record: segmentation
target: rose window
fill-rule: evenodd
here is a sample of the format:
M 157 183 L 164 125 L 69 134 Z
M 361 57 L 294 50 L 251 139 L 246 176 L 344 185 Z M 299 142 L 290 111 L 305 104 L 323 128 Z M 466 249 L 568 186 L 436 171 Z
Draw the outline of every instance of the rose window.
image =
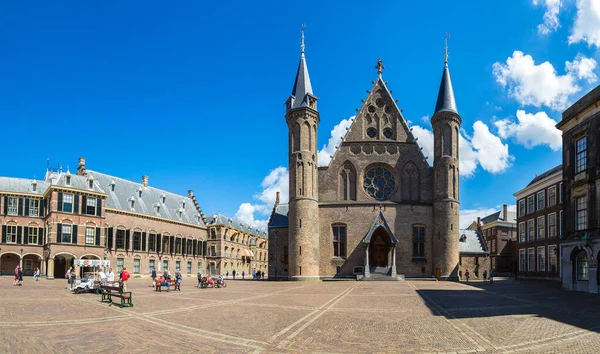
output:
M 394 177 L 391 171 L 384 167 L 373 167 L 365 173 L 363 185 L 365 190 L 369 195 L 378 200 L 386 200 L 390 198 L 395 188 L 395 182 Z

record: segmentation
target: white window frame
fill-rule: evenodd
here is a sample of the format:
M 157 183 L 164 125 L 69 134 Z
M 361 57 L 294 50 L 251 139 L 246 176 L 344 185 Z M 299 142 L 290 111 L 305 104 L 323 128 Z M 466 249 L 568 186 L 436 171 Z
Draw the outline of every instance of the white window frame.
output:
M 530 214 L 534 212 L 535 210 L 535 200 L 534 195 L 530 195 L 532 196 L 527 197 L 527 214 Z
M 558 233 L 561 238 L 563 235 L 563 211 L 562 209 L 559 213 L 559 222 Z
M 156 263 L 154 259 L 150 259 L 148 265 L 149 263 L 149 273 L 153 273 L 151 272 L 156 269 Z
M 546 253 L 545 246 L 538 246 L 537 249 L 536 257 L 537 263 L 537 268 L 539 272 L 543 272 L 546 268 Z
M 520 217 L 526 214 L 526 201 L 525 199 L 521 199 L 520 201 L 519 199 L 519 208 L 518 210 L 519 214 L 519 218 Z
M 39 215 L 39 206 L 40 200 L 38 199 L 30 199 L 29 202 L 29 216 L 32 217 L 38 217 Z
M 116 271 L 119 272 L 121 271 L 124 266 L 124 258 L 117 258 L 116 267 Z
M 563 191 L 563 183 L 562 181 L 559 185 L 558 195 L 559 201 L 559 203 L 563 204 L 563 195 L 562 197 Z
M 93 197 L 88 197 L 86 200 L 86 214 L 95 216 L 96 215 L 97 207 L 97 198 Z M 93 207 L 93 213 L 89 213 L 88 211 L 88 207 Z
M 72 225 L 70 224 L 62 224 L 61 243 L 72 243 Z M 63 241 L 66 239 L 65 236 L 65 235 L 69 235 L 68 241 Z
M 536 193 L 536 210 L 543 210 L 545 207 L 545 202 L 546 204 L 545 197 L 545 190 L 543 190 Z
M 552 213 L 548 214 L 548 220 L 547 224 L 548 234 L 548 238 L 553 238 L 557 236 L 557 224 L 556 213 Z M 554 225 L 552 226 L 551 220 L 554 220 Z
M 588 137 L 584 136 L 575 141 L 575 174 L 577 174 L 581 172 L 584 172 L 587 168 L 587 138 Z M 583 141 L 583 144 L 584 148 L 580 151 L 578 151 L 579 147 L 578 146 L 581 141 Z
M 528 272 L 535 272 L 536 258 L 535 252 L 535 248 L 532 247 L 527 249 L 527 258 Z
M 64 192 L 63 197 L 62 206 L 63 212 L 68 212 L 73 213 L 73 202 L 74 196 L 73 194 L 65 193 Z M 68 204 L 72 205 L 71 206 L 71 210 L 69 211 L 65 211 L 65 206 Z
M 554 252 L 556 252 L 557 246 L 555 245 L 549 245 L 548 248 L 548 269 L 547 267 L 548 272 L 553 272 L 552 269 L 552 260 L 553 258 L 555 263 L 556 269 L 557 272 L 558 270 L 558 255 Z
M 552 186 L 548 188 L 548 192 L 547 205 L 549 207 L 556 205 L 557 200 L 556 195 L 556 186 Z M 554 202 L 551 200 L 554 199 Z M 553 194 L 553 198 L 552 197 Z
M 527 254 L 526 249 L 520 249 L 519 252 L 519 271 L 521 272 L 525 272 L 527 267 Z
M 133 263 L 133 273 L 136 274 L 140 274 L 141 272 L 141 259 L 139 258 L 134 258 Z
M 87 245 L 94 245 L 95 243 L 95 227 L 86 226 L 85 239 L 86 246 Z
M 536 234 L 535 219 L 529 219 L 527 222 L 527 241 L 530 242 L 534 241 L 535 239 Z
M 576 206 L 575 219 L 575 230 L 578 231 L 587 229 L 588 217 L 587 210 L 588 212 L 588 205 L 587 196 L 583 196 L 585 197 L 576 198 L 575 202 Z
M 524 222 L 520 222 L 519 225 L 519 243 L 525 243 L 527 239 L 527 232 L 526 223 Z
M 18 215 L 18 206 L 19 198 L 17 197 L 9 197 L 11 196 L 7 197 L 7 215 Z
M 24 237 L 27 237 L 28 244 L 38 244 L 39 238 L 39 231 L 38 227 L 29 227 L 28 230 L 28 235 L 24 235 Z
M 15 244 L 17 240 L 17 226 L 15 225 L 7 225 L 6 228 L 6 243 L 9 244 Z
M 541 216 L 537 218 L 536 229 L 536 239 L 545 239 L 546 237 L 545 218 L 544 216 Z

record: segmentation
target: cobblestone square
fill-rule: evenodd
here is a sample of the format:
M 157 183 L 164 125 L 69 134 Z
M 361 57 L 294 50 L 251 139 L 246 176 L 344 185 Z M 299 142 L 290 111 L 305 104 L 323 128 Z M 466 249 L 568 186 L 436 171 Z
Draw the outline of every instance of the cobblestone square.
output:
M 61 280 L 35 282 L 27 278 L 23 287 L 13 287 L 11 278 L 1 277 L 0 282 L 0 352 L 23 353 L 152 352 L 217 352 L 221 353 L 350 352 L 438 353 L 475 352 L 498 353 L 520 352 L 529 353 L 597 353 L 600 345 L 600 298 L 596 295 L 567 292 L 547 284 L 517 282 L 510 280 L 498 281 L 493 284 L 420 281 L 388 282 L 292 282 L 228 281 L 228 287 L 219 289 L 197 289 L 193 278 L 185 279 L 181 292 L 154 292 L 149 280 L 137 279 L 130 281 L 129 288 L 133 293 L 134 308 L 121 308 L 100 302 L 100 296 L 93 294 L 70 294 Z

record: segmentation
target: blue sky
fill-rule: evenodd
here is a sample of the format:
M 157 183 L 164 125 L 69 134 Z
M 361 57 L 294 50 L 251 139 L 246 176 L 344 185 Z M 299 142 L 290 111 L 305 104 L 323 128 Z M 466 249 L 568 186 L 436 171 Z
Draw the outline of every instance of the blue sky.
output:
M 147 173 L 151 185 L 185 195 L 192 188 L 206 214 L 218 211 L 264 227 L 276 190 L 285 190 L 287 155 L 287 133 L 283 103 L 291 92 L 299 58 L 300 25 L 306 23 L 306 55 L 314 92 L 320 99 L 321 122 L 317 139 L 325 157 L 333 147 L 348 118 L 355 114 L 377 74 L 374 67 L 379 56 L 384 60 L 384 78 L 427 153 L 431 127 L 427 119 L 433 112 L 443 65 L 444 33 L 450 33 L 450 69 L 463 128 L 461 144 L 461 204 L 463 224 L 504 204 L 515 205 L 513 193 L 525 186 L 531 178 L 561 162 L 560 135 L 553 127 L 564 109 L 597 84 L 600 37 L 600 5 L 589 0 L 525 0 L 496 3 L 476 1 L 380 2 L 373 6 L 361 1 L 327 2 L 178 2 L 168 4 L 156 1 L 52 2 L 5 2 L 0 5 L 0 112 L 4 147 L 0 165 L 0 175 L 42 179 L 47 160 L 75 170 L 78 156 L 85 156 L 89 168 L 136 181 Z

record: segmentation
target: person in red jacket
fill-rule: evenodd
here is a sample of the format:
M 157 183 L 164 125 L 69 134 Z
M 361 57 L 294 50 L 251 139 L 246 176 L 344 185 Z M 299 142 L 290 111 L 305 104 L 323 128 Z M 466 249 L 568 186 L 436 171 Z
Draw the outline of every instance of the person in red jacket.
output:
M 122 277 L 123 291 L 127 291 L 127 281 L 130 277 L 130 275 L 127 271 L 125 267 L 122 270 Z

